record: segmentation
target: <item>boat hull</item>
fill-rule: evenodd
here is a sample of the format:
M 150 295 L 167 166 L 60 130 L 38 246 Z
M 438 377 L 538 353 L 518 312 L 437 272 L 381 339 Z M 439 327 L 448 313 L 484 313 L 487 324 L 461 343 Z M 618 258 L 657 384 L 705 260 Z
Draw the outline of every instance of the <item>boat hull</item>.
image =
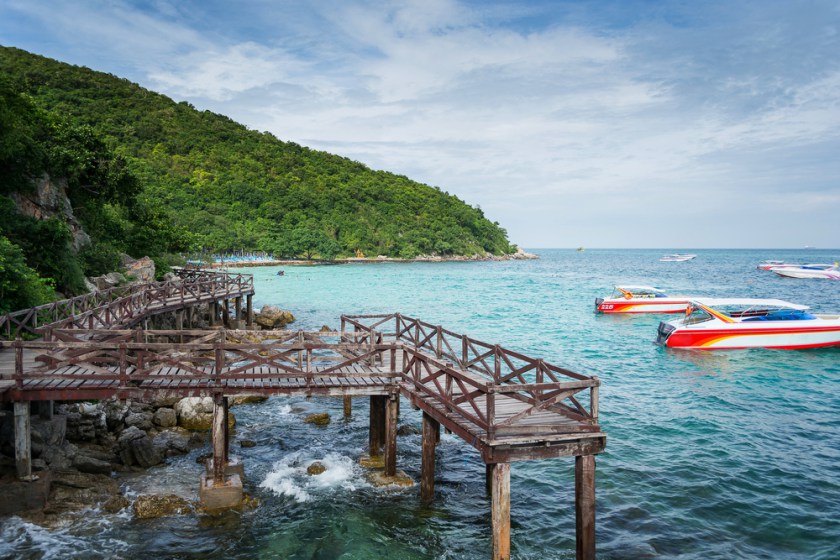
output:
M 595 306 L 596 312 L 609 314 L 642 313 L 656 313 L 661 314 L 684 313 L 689 303 L 687 299 L 658 298 L 638 299 L 633 298 L 629 299 L 624 298 L 620 299 L 605 299 L 597 298 Z
M 791 268 L 773 268 L 771 271 L 780 276 L 792 278 L 807 279 L 811 279 L 815 278 L 822 279 L 827 279 L 840 280 L 840 270 L 827 270 L 813 269 Z
M 804 349 L 840 346 L 840 321 L 836 320 L 820 321 L 816 324 L 812 321 L 803 321 L 801 325 L 786 324 L 782 325 L 775 324 L 756 326 L 740 324 L 735 324 L 730 327 L 716 326 L 709 328 L 675 327 L 666 323 L 660 324 L 658 342 L 668 347 L 709 350 L 720 349 L 767 348 L 776 349 Z M 789 320 L 782 323 L 791 323 Z

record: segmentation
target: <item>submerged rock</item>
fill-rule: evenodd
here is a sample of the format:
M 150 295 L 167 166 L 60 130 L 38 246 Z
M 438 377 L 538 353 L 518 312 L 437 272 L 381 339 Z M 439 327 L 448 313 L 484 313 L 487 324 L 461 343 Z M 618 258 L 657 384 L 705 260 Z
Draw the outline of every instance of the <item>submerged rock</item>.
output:
M 304 422 L 307 423 L 321 426 L 329 424 L 331 420 L 330 413 L 316 413 L 314 414 L 310 414 L 305 417 Z
M 416 435 L 421 434 L 421 430 L 413 425 L 407 424 L 403 424 L 398 428 L 397 433 L 398 436 L 403 436 Z
M 391 487 L 406 488 L 414 486 L 414 480 L 403 471 L 398 469 L 394 476 L 386 476 L 383 471 L 376 470 L 368 472 L 366 476 L 367 480 L 374 486 L 379 487 Z
M 134 515 L 138 519 L 148 519 L 188 513 L 192 510 L 192 507 L 186 499 L 176 495 L 151 495 L 147 496 L 141 496 L 136 499 L 133 506 Z
M 107 513 L 117 513 L 121 511 L 130 505 L 129 500 L 125 496 L 121 495 L 116 495 L 108 499 L 102 506 L 103 511 Z
M 316 476 L 321 474 L 327 470 L 326 466 L 322 462 L 315 461 L 307 467 L 307 474 L 311 476 L 315 475 Z

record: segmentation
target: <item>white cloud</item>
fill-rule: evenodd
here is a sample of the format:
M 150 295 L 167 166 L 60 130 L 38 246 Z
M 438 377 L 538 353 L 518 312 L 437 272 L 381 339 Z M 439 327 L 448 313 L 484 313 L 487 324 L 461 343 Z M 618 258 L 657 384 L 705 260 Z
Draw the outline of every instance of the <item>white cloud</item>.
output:
M 148 77 L 158 88 L 180 97 L 202 97 L 217 101 L 233 99 L 235 95 L 252 89 L 286 82 L 301 71 L 306 65 L 280 50 L 266 48 L 250 42 L 230 46 L 224 50 L 194 51 L 180 58 L 165 71 L 151 71 Z

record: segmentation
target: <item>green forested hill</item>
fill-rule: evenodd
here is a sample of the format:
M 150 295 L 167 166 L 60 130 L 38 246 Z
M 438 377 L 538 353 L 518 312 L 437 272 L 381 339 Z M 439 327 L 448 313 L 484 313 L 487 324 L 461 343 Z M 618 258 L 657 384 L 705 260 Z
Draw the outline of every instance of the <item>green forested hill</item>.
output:
M 250 249 L 270 251 L 280 256 L 332 258 L 356 253 L 411 258 L 420 254 L 469 255 L 487 252 L 499 254 L 513 251 L 503 229 L 486 219 L 480 210 L 445 192 L 392 173 L 371 170 L 358 162 L 279 140 L 270 134 L 252 131 L 221 115 L 198 110 L 114 76 L 40 57 L 17 49 L 0 47 L 0 71 L 41 109 L 69 119 L 73 126 L 86 126 L 138 181 L 137 206 L 163 228 L 170 227 L 171 248 L 221 250 Z

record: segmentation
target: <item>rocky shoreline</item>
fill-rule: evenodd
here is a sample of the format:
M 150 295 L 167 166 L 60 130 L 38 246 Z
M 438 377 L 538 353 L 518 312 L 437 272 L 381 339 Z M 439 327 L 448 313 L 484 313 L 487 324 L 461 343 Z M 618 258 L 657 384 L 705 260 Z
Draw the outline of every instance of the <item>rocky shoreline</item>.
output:
M 104 510 L 113 513 L 133 505 L 135 518 L 156 517 L 194 509 L 193 505 L 180 500 L 173 505 L 173 496 L 139 496 L 132 502 L 121 494 L 118 480 L 119 474 L 143 472 L 147 469 L 164 465 L 167 459 L 208 445 L 213 409 L 212 397 L 191 397 L 187 398 L 162 398 L 147 402 L 109 400 L 96 403 L 83 402 L 58 404 L 52 418 L 31 416 L 33 472 L 37 479 L 33 481 L 18 481 L 15 470 L 12 422 L 0 422 L 0 486 L 7 498 L 0 502 L 0 515 L 17 515 L 46 526 L 60 525 L 61 515 L 100 505 Z M 266 400 L 266 396 L 231 398 L 231 406 Z M 235 424 L 235 416 L 231 413 L 231 424 Z

